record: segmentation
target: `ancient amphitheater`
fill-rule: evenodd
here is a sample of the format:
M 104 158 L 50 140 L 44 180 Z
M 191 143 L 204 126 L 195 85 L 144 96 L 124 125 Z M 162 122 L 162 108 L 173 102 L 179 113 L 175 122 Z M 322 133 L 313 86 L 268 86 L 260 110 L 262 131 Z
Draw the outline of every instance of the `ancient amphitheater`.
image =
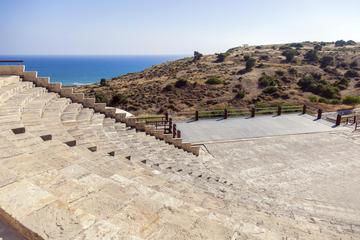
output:
M 322 130 L 305 133 L 289 133 L 281 135 L 241 139 L 236 141 L 210 142 L 195 146 L 156 132 L 153 128 L 136 123 L 124 115 L 79 93 L 73 93 L 73 88 L 62 88 L 60 83 L 50 83 L 48 78 L 38 78 L 36 72 L 25 72 L 23 66 L 0 66 L 0 239 L 8 240 L 17 239 L 229 239 L 360 239 L 360 134 L 345 126 L 335 127 L 321 119 Z M 137 127 L 147 131 L 136 131 Z

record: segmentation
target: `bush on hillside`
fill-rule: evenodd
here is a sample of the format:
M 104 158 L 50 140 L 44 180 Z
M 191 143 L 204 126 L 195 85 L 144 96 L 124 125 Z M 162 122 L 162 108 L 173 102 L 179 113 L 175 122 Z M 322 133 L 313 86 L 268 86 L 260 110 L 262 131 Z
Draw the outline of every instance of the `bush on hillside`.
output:
M 216 77 L 211 77 L 204 83 L 212 85 L 219 84 L 223 83 L 224 82 L 220 79 Z
M 107 84 L 107 82 L 105 78 L 102 78 L 100 81 L 100 86 L 106 86 Z
M 265 88 L 264 88 L 262 92 L 264 94 L 269 95 L 273 95 L 278 92 L 279 89 L 275 86 L 269 86 Z
M 163 91 L 172 91 L 174 89 L 174 85 L 170 84 L 167 84 L 163 89 Z
M 238 99 L 243 99 L 244 98 L 246 94 L 245 91 L 241 90 L 239 91 L 238 91 L 235 97 Z
M 127 96 L 121 93 L 117 93 L 113 95 L 111 101 L 110 100 L 110 105 L 115 106 L 122 104 L 123 104 L 127 103 L 128 99 Z
M 220 53 L 215 55 L 217 55 L 216 63 L 217 62 L 223 62 L 225 59 L 229 54 L 230 53 Z
M 199 52 L 198 51 L 194 51 L 194 59 L 192 60 L 196 61 L 200 60 L 203 55 Z
M 315 45 L 314 48 L 315 51 L 321 51 L 322 50 L 322 46 L 320 45 Z
M 341 47 L 346 46 L 346 42 L 343 40 L 337 40 L 335 43 L 335 47 Z
M 294 57 L 300 54 L 299 53 L 299 52 L 293 49 L 288 49 L 284 51 L 283 50 L 282 55 L 286 57 L 286 61 L 288 62 L 292 62 L 294 61 Z
M 263 55 L 259 57 L 261 58 L 260 59 L 265 61 L 269 60 L 269 56 L 267 55 Z
M 355 59 L 354 61 L 350 63 L 350 68 L 353 68 L 351 69 L 356 68 L 358 67 L 358 63 Z
M 354 106 L 360 104 L 360 97 L 358 96 L 353 95 L 349 95 L 345 97 L 344 97 L 342 101 L 342 103 L 345 103 L 343 104 Z
M 341 79 L 336 81 L 335 82 L 333 85 L 334 87 L 338 87 L 340 90 L 344 90 L 344 89 L 348 88 L 349 84 L 350 81 L 348 79 L 344 78 Z
M 279 76 L 284 76 L 285 72 L 281 70 L 277 70 L 276 69 L 275 74 Z
M 182 78 L 178 79 L 175 83 L 175 87 L 179 88 L 184 87 L 188 85 L 188 81 L 186 79 Z
M 272 76 L 265 74 L 259 78 L 258 81 L 258 85 L 263 88 L 270 86 L 274 86 L 276 85 L 275 78 Z
M 288 74 L 295 75 L 296 76 L 298 72 L 295 68 L 289 68 L 288 72 L 290 73 Z
M 331 99 L 330 102 L 330 104 L 332 104 L 336 105 L 341 104 L 341 100 L 337 99 Z
M 340 89 L 336 87 L 330 85 L 326 80 L 322 79 L 314 78 L 314 76 L 310 74 L 311 75 L 306 75 L 301 79 L 298 81 L 298 85 L 300 86 L 303 91 L 308 91 L 326 98 L 340 98 Z
M 360 82 L 357 82 L 355 85 L 356 88 L 360 88 Z
M 348 78 L 359 77 L 359 73 L 355 70 L 351 69 L 352 70 L 349 70 L 346 72 L 344 76 Z
M 106 94 L 100 93 L 96 93 L 95 96 L 95 102 L 98 103 L 104 103 L 109 104 L 109 99 L 104 95 Z
M 334 58 L 331 56 L 323 56 L 320 60 L 320 65 L 321 63 L 320 67 L 322 68 L 326 68 L 325 67 L 333 65 L 334 61 Z
M 312 102 L 318 102 L 319 100 L 318 96 L 314 95 L 311 95 L 307 98 Z
M 255 66 L 256 62 L 257 61 L 253 58 L 249 58 L 246 62 L 246 70 L 249 71 Z
M 313 50 L 309 50 L 309 52 L 308 50 L 304 56 L 305 61 L 310 62 L 317 62 L 318 60 L 318 58 L 317 51 Z

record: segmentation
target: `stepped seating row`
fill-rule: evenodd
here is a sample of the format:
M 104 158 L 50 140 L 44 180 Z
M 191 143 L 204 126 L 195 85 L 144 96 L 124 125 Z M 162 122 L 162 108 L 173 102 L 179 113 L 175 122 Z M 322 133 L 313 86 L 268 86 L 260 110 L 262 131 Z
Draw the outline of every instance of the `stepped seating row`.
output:
M 9 93 L 7 100 L 0 103 L 0 112 L 5 113 L 14 100 L 13 108 L 15 125 L 10 121 L 2 121 L 0 136 L 0 215 L 4 218 L 29 239 L 263 239 L 267 238 L 280 239 L 281 237 L 294 236 L 301 238 L 330 239 L 332 233 L 325 230 L 320 232 L 307 222 L 296 224 L 290 220 L 268 215 L 259 211 L 252 210 L 221 199 L 209 193 L 213 184 L 201 184 L 205 190 L 194 184 L 194 178 L 187 173 L 183 175 L 174 168 L 160 167 L 176 158 L 176 162 L 183 161 L 190 164 L 200 159 L 182 151 L 128 127 L 90 109 L 79 105 L 40 88 L 36 88 L 31 84 L 26 88 L 20 88 L 15 92 L 4 90 L 9 84 L 5 83 L 0 88 L 0 92 Z M 23 127 L 26 131 L 16 134 L 11 130 L 14 125 Z M 63 143 L 77 141 L 72 147 Z M 95 151 L 90 151 L 89 146 L 97 146 Z M 159 163 L 159 171 L 153 169 Z M 203 164 L 194 164 L 195 169 Z M 110 150 L 115 151 L 113 155 L 108 154 Z M 40 138 L 46 135 L 51 139 Z M 175 150 L 175 155 L 168 155 Z M 131 160 L 125 158 L 127 153 Z M 14 104 L 17 98 L 19 105 Z
M 1 176 L 0 189 L 0 205 L 8 219 L 16 219 L 18 223 L 14 223 L 28 239 L 88 239 L 112 237 L 137 239 L 146 238 L 159 239 L 179 237 L 183 239 L 209 239 L 217 236 L 221 238 L 229 238 L 233 233 L 231 228 L 224 226 L 223 221 L 228 218 L 222 212 L 223 203 L 207 194 L 192 192 L 193 187 L 181 181 L 169 181 L 144 167 L 126 160 L 103 155 L 99 152 L 91 152 L 80 144 L 70 148 L 58 139 L 43 141 L 36 130 L 32 131 L 27 128 L 27 122 L 23 123 L 21 114 L 16 120 L 26 127 L 26 132 L 19 134 L 14 134 L 10 130 L 1 132 L 1 146 L 11 150 L 5 156 L 3 150 L 0 157 L 2 173 L 7 173 Z M 38 96 L 35 101 L 41 99 L 48 103 L 39 104 L 33 116 L 42 116 L 36 120 L 42 123 L 49 133 L 53 135 L 54 131 L 62 126 L 66 129 L 69 118 L 64 118 L 75 114 L 67 114 L 79 106 L 73 106 L 55 96 L 50 97 Z M 35 108 L 35 103 L 31 101 L 23 109 L 31 109 Z M 101 126 L 100 117 L 94 118 L 93 124 Z M 18 94 L 27 95 L 34 91 L 25 90 Z M 205 201 L 211 205 L 206 208 L 200 207 Z M 64 120 L 64 124 L 56 120 L 56 116 Z M 17 97 L 9 97 L 9 103 Z M 31 117 L 30 112 L 26 112 L 26 117 Z M 234 225 L 236 219 L 232 218 L 233 223 L 228 225 Z M 0 108 L 7 106 L 7 101 Z M 63 115 L 58 114 L 64 109 Z M 85 114 L 79 114 L 79 119 Z M 20 229 L 20 224 L 25 227 Z M 42 114 L 39 108 L 43 108 Z M 107 123 L 112 122 L 107 119 Z

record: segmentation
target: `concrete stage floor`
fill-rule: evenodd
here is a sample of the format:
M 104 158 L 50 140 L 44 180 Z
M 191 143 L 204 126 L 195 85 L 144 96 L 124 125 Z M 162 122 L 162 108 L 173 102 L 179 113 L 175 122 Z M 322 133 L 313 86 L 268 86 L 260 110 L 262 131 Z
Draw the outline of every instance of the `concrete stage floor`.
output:
M 264 116 L 257 116 L 254 118 L 247 117 L 222 119 L 208 119 L 196 121 L 183 121 L 175 122 L 177 126 L 177 129 L 181 130 L 182 138 L 184 142 L 199 143 L 214 142 L 250 138 L 295 134 L 299 134 L 319 132 L 326 132 L 344 129 L 344 127 L 336 127 L 330 122 L 323 120 L 316 120 L 314 116 L 298 114 L 285 114 L 287 115 L 275 116 L 268 115 Z

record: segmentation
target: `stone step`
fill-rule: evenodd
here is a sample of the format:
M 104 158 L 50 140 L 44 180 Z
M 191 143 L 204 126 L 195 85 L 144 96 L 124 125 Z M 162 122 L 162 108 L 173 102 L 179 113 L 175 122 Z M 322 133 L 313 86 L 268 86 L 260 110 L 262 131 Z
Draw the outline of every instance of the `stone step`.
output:
M 0 88 L 0 104 L 2 104 L 8 100 L 10 98 L 14 96 L 18 93 L 26 89 L 32 88 L 34 86 L 33 83 L 29 82 L 19 82 L 17 83 L 16 83 L 4 86 Z
M 20 82 L 20 77 L 18 76 L 10 75 L 8 76 L 4 75 L 0 75 L 0 89 L 3 85 L 4 86 L 12 84 L 15 84 L 19 82 Z

